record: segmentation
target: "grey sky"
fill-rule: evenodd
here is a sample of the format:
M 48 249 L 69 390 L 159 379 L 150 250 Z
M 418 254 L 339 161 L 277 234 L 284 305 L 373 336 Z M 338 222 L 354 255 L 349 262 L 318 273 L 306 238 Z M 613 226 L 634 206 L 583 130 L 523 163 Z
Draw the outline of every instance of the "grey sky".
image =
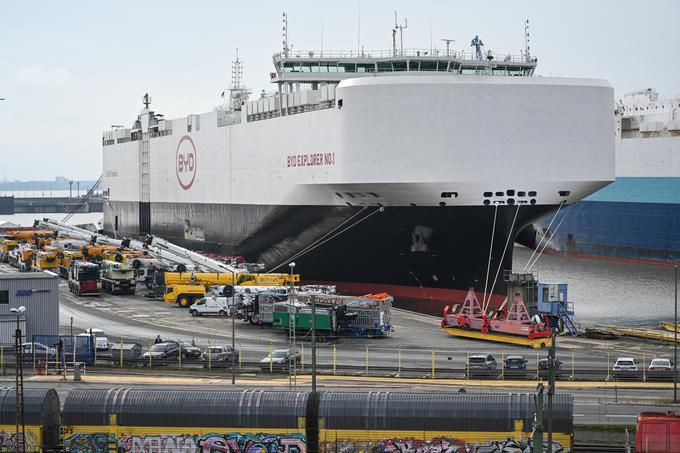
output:
M 270 88 L 271 54 L 281 48 L 281 11 L 289 14 L 289 39 L 296 49 L 320 49 L 322 24 L 325 50 L 356 49 L 359 1 L 224 1 L 103 2 L 85 1 L 42 2 L 30 1 L 3 2 L 0 17 L 0 96 L 8 99 L 0 102 L 0 153 L 3 157 L 0 177 L 11 179 L 51 179 L 54 175 L 94 179 L 101 174 L 101 132 L 112 124 L 130 125 L 141 107 L 141 96 L 147 91 L 153 96 L 153 108 L 169 118 L 211 110 L 229 81 L 230 64 L 237 46 L 245 63 L 245 82 L 255 93 Z M 456 1 L 361 1 L 361 44 L 367 49 L 389 49 L 394 9 L 409 22 L 403 38 L 407 48 L 445 47 L 440 38 L 456 39 L 453 48 L 469 50 L 470 39 L 477 33 L 490 50 L 516 54 L 523 46 L 523 19 L 530 18 L 532 53 L 539 58 L 538 74 L 606 78 L 614 87 L 617 95 L 647 87 L 656 87 L 662 95 L 680 94 L 680 2 L 676 1 Z

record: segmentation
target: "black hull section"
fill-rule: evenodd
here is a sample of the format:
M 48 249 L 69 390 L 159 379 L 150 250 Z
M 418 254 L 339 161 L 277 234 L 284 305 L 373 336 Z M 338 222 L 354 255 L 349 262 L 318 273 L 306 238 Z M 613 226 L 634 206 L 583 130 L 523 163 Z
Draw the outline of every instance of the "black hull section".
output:
M 151 232 L 170 241 L 193 249 L 214 252 L 224 255 L 242 255 L 249 261 L 265 263 L 267 271 L 289 272 L 288 263 L 293 260 L 304 281 L 332 282 L 349 291 L 382 290 L 393 293 L 401 304 L 420 311 L 440 313 L 444 303 L 462 300 L 467 289 L 473 285 L 480 292 L 484 290 L 495 211 L 495 207 L 412 207 L 298 206 L 282 206 L 150 203 Z M 517 206 L 501 206 L 497 208 L 489 278 L 489 283 L 499 273 L 492 291 L 499 295 L 505 294 L 503 271 L 511 268 L 513 243 L 518 231 L 555 208 L 550 206 L 523 206 L 517 211 Z M 105 224 L 107 231 L 118 216 L 118 234 L 133 237 L 140 235 L 139 203 L 111 201 L 105 215 Z

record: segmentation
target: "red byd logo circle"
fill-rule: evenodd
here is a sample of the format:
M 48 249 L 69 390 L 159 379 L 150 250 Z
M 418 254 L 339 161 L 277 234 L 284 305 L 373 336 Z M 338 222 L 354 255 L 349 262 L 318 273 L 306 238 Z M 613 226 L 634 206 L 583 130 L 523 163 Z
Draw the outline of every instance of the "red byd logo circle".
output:
M 190 136 L 186 135 L 179 140 L 176 155 L 176 172 L 179 183 L 183 190 L 188 190 L 193 184 L 196 174 L 196 167 L 197 163 L 196 156 L 196 148 Z

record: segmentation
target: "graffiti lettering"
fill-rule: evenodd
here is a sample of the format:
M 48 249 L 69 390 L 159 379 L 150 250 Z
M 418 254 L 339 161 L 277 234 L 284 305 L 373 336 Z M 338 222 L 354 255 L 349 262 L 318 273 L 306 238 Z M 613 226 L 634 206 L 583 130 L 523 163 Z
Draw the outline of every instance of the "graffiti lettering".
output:
M 306 453 L 306 448 L 305 436 L 299 434 L 280 435 L 262 434 L 246 434 L 232 433 L 227 435 L 213 434 L 202 437 L 198 442 L 201 453 Z
M 76 433 L 64 439 L 64 449 L 72 453 L 105 453 L 109 452 L 109 446 L 113 444 L 114 448 L 117 444 L 116 438 L 113 434 L 105 433 L 96 433 L 90 434 Z
M 126 452 L 135 453 L 162 452 L 183 453 L 195 453 L 197 450 L 196 435 L 159 435 L 157 436 L 127 436 L 121 437 L 118 441 L 119 450 Z
M 322 443 L 320 451 L 328 453 L 357 453 L 361 452 L 380 453 L 498 453 L 507 451 L 520 452 L 529 451 L 529 443 L 509 439 L 505 441 L 496 441 L 474 445 L 458 439 L 437 438 L 432 440 L 402 439 L 390 439 L 379 442 L 341 440 Z M 552 448 L 554 453 L 567 451 L 559 443 L 555 442 Z M 546 443 L 543 451 L 548 452 Z
M 20 451 L 22 437 L 20 433 L 12 432 L 7 432 L 3 430 L 0 430 L 0 451 Z M 38 451 L 41 447 L 32 432 L 25 432 L 25 451 Z

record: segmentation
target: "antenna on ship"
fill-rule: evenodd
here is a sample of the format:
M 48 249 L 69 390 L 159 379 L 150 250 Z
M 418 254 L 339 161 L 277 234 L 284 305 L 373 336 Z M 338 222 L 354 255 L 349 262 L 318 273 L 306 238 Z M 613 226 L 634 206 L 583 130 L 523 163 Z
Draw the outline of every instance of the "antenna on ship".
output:
M 446 43 L 446 51 L 447 57 L 450 57 L 450 45 L 453 41 L 454 42 L 456 41 L 452 39 L 440 39 Z
M 288 28 L 287 15 L 284 11 L 283 14 L 283 20 L 282 37 L 282 41 L 284 57 L 288 57 L 289 48 L 288 43 L 288 37 L 287 30 Z
M 396 43 L 396 34 L 398 29 L 400 33 L 400 53 L 403 57 L 403 30 L 407 28 L 407 19 L 404 19 L 404 24 L 399 26 L 397 17 L 397 13 L 395 10 L 394 14 L 395 18 L 395 26 L 392 32 L 393 42 L 393 56 L 397 56 Z
M 236 58 L 232 63 L 232 85 L 229 90 L 230 92 L 230 108 L 235 111 L 240 111 L 242 106 L 248 99 L 251 92 L 245 88 L 243 81 L 243 62 L 239 59 L 238 48 L 236 50 Z
M 148 93 L 145 93 L 144 97 L 143 95 L 143 104 L 144 104 L 146 109 L 148 110 L 152 99 L 151 96 L 150 97 Z
M 525 57 L 527 62 L 530 61 L 530 42 L 529 23 L 529 19 L 526 19 L 525 22 L 524 32 L 525 36 Z

